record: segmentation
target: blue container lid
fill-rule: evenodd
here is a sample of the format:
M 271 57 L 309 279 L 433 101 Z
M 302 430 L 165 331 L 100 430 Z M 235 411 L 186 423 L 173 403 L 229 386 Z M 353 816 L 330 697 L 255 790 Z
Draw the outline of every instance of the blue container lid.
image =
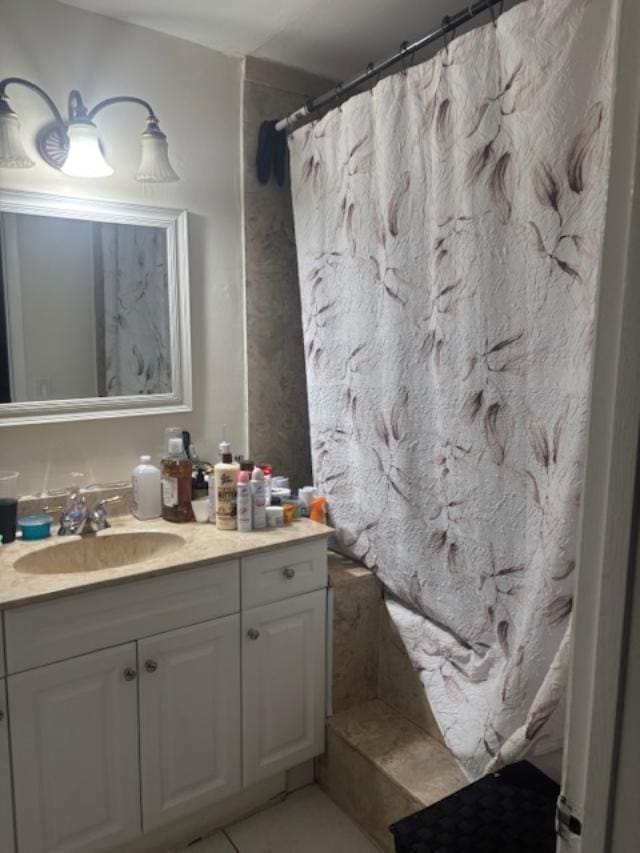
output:
M 53 521 L 53 516 L 46 514 L 41 514 L 37 515 L 32 515 L 23 517 L 18 520 L 18 524 L 22 527 L 36 527 L 46 525 L 50 525 Z

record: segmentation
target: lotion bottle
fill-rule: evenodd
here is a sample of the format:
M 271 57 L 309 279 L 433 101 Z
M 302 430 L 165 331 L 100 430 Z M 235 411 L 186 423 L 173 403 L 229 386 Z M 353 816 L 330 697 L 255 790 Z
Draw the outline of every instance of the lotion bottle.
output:
M 132 476 L 132 491 L 133 495 L 132 508 L 133 515 L 140 520 L 148 520 L 160 517 L 162 513 L 161 488 L 161 475 L 160 470 L 151 464 L 151 457 L 143 454 L 140 458 L 140 464 L 133 469 Z
M 257 467 L 253 471 L 251 477 L 253 512 L 253 525 L 254 529 L 264 529 L 266 526 L 266 500 L 265 479 L 263 471 Z
M 216 526 L 221 530 L 237 530 L 237 484 L 240 465 L 233 461 L 230 444 L 224 440 L 220 445 L 221 459 L 214 467 L 215 493 L 215 504 Z

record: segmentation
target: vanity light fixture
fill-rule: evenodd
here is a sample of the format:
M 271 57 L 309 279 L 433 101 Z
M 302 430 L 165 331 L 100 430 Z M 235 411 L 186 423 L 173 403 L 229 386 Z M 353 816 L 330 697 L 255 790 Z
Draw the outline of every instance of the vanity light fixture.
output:
M 136 181 L 160 183 L 180 180 L 169 161 L 167 140 L 149 103 L 140 98 L 129 96 L 118 96 L 102 100 L 88 111 L 78 90 L 71 90 L 68 101 L 68 119 L 65 120 L 51 97 L 39 86 L 23 78 L 10 77 L 0 81 L 0 168 L 28 168 L 36 165 L 25 150 L 21 137 L 18 117 L 9 104 L 6 88 L 11 84 L 22 85 L 39 95 L 46 103 L 53 115 L 53 121 L 43 128 L 36 137 L 36 146 L 39 154 L 48 164 L 70 176 L 90 178 L 105 177 L 113 174 L 113 169 L 105 159 L 94 118 L 104 108 L 121 103 L 132 103 L 140 105 L 147 111 L 146 128 L 141 137 L 141 160 L 136 176 Z

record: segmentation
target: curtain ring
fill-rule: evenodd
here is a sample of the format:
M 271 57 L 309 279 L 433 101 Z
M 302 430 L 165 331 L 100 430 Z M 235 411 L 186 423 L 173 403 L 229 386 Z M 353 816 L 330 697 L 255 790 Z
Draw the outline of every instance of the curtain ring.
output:
M 450 38 L 447 38 L 446 28 L 450 25 L 451 21 L 451 16 L 445 16 L 442 20 L 441 24 L 443 43 L 444 41 L 444 48 L 446 52 L 448 58 L 449 52 L 449 46 L 451 42 L 455 37 L 456 28 L 454 27 L 452 30 L 452 34 Z
M 380 72 L 376 76 L 375 82 L 370 86 L 369 90 L 369 94 L 373 97 L 373 90 L 380 80 Z M 366 68 L 366 73 L 371 73 L 375 67 L 374 62 L 369 62 Z
M 409 45 L 409 41 L 403 41 L 400 47 L 399 51 L 402 56 L 402 68 L 401 72 L 406 78 L 408 71 L 406 64 L 405 57 L 406 51 Z
M 445 16 L 442 20 L 441 24 L 442 36 L 444 44 L 444 49 L 446 53 L 448 60 L 449 56 L 449 46 L 452 40 L 455 38 L 456 28 L 452 28 L 452 34 L 448 39 L 446 29 L 450 25 L 451 21 L 451 16 Z
M 489 10 L 494 28 L 497 28 L 497 19 L 502 15 L 504 8 L 504 0 L 501 0 L 500 7 L 497 18 L 494 11 L 494 6 L 495 4 L 490 1 L 492 0 L 487 0 L 487 9 Z
M 413 67 L 415 60 L 416 52 L 414 49 L 410 54 L 409 59 L 408 66 L 403 64 L 403 71 L 406 77 L 408 71 Z M 402 44 L 408 45 L 407 41 Z

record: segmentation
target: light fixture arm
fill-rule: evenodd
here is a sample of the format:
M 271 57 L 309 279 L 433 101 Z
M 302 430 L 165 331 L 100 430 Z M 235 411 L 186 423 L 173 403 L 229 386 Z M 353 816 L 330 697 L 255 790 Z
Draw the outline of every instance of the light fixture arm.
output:
M 143 99 L 132 96 L 115 96 L 101 101 L 88 111 L 79 91 L 74 89 L 70 92 L 68 102 L 68 118 L 66 122 L 53 100 L 42 88 L 28 80 L 18 77 L 8 77 L 0 81 L 0 99 L 6 97 L 6 88 L 10 85 L 20 85 L 38 94 L 48 106 L 55 120 L 62 125 L 67 125 L 69 120 L 85 118 L 92 122 L 94 117 L 104 109 L 118 103 L 133 103 L 138 104 L 146 110 L 149 118 L 157 121 L 154 111 L 150 104 Z
M 25 87 L 39 95 L 45 101 L 57 122 L 64 125 L 64 120 L 59 110 L 54 102 L 48 94 L 39 86 L 23 78 L 17 77 L 9 77 L 0 81 L 0 100 L 6 98 L 6 88 L 10 85 L 20 85 Z
M 97 104 L 86 114 L 88 119 L 91 120 L 102 110 L 115 104 L 122 103 L 134 103 L 140 105 L 147 111 L 149 119 L 157 122 L 154 111 L 148 102 L 140 98 L 132 96 L 115 96 L 102 100 Z

